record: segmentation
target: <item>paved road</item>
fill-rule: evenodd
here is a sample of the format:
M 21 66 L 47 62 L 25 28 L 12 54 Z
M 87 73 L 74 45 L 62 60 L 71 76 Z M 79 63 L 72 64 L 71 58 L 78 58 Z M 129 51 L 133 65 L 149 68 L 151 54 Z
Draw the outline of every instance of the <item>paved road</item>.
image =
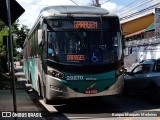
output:
M 159 115 L 160 107 L 160 105 L 154 105 L 152 104 L 144 98 L 142 97 L 133 96 L 129 97 L 105 97 L 101 100 L 89 99 L 71 100 L 66 103 L 66 102 L 62 101 L 50 106 L 54 107 L 54 111 L 50 112 L 48 112 L 46 108 L 39 102 L 40 98 L 33 92 L 28 93 L 24 90 L 16 90 L 17 100 L 17 108 L 18 112 L 36 112 L 40 113 L 44 117 L 39 119 L 49 120 L 87 120 L 104 120 L 108 119 L 129 120 L 135 120 L 139 119 L 150 120 L 160 120 L 160 118 L 158 117 L 154 117 L 154 115 Z M 12 97 L 9 90 L 0 90 L 0 111 L 13 111 Z M 150 115 L 153 117 L 128 117 L 133 115 L 137 116 L 144 113 L 146 115 Z M 128 115 L 124 117 L 123 118 L 123 115 Z M 2 119 L 1 117 L 0 120 Z
M 33 92 L 26 92 L 26 90 L 22 89 L 16 91 L 17 105 L 17 109 L 19 113 L 26 112 L 33 112 L 40 113 L 42 117 L 36 118 L 30 117 L 29 119 L 40 120 L 38 119 L 45 120 L 97 120 L 103 120 L 110 119 L 115 120 L 113 119 L 122 120 L 140 120 L 138 119 L 147 120 L 160 120 L 160 104 L 158 105 L 151 104 L 145 97 L 138 96 L 122 97 L 104 97 L 104 98 L 100 100 L 94 99 L 87 99 L 71 100 L 66 102 L 62 101 L 53 105 L 48 105 L 49 111 L 42 105 L 43 101 L 39 98 L 37 94 Z M 1 117 L 2 112 L 6 111 L 13 111 L 13 107 L 12 96 L 10 90 L 0 90 L 0 115 Z M 17 120 L 26 120 L 29 118 L 24 118 L 18 117 Z M 0 117 L 0 120 L 10 120 L 10 118 L 2 118 Z M 22 82 L 24 85 L 24 81 L 19 81 Z M 154 116 L 158 115 L 158 117 Z
M 125 96 L 122 97 L 103 97 L 105 98 L 99 100 L 95 99 L 87 99 L 71 100 L 66 102 L 62 101 L 53 105 L 50 106 L 54 107 L 54 110 L 48 115 L 50 116 L 45 118 L 48 120 L 54 120 L 56 117 L 56 120 L 65 120 L 69 119 L 74 120 L 100 120 L 112 119 L 129 120 L 135 120 L 139 119 L 150 120 L 160 120 L 160 118 L 156 116 L 160 116 L 160 105 L 157 105 L 151 104 L 145 97 L 137 96 L 123 97 Z M 39 104 L 39 103 L 40 102 L 36 103 Z
M 116 119 L 114 118 L 121 119 L 130 119 L 135 119 L 136 115 L 137 116 L 142 119 L 146 119 L 143 117 L 139 117 L 139 115 L 142 116 L 144 115 L 145 116 L 149 115 L 153 117 L 151 118 L 152 117 L 147 117 L 147 119 L 153 119 L 154 118 L 155 120 L 160 119 L 157 117 L 153 118 L 155 116 L 159 114 L 160 109 L 160 105 L 154 105 L 145 100 L 145 98 L 137 97 L 133 96 L 135 97 L 106 97 L 101 101 L 93 101 L 89 100 L 76 102 L 76 101 L 71 104 L 59 107 L 55 107 L 57 110 L 58 111 L 64 114 L 68 118 L 74 120 L 87 119 L 92 119 L 96 120 L 99 119 L 99 120 L 108 118 L 109 119 Z M 125 117 L 125 118 L 119 118 L 119 116 L 127 116 Z M 135 114 L 135 117 L 133 118 L 128 116 L 134 116 Z

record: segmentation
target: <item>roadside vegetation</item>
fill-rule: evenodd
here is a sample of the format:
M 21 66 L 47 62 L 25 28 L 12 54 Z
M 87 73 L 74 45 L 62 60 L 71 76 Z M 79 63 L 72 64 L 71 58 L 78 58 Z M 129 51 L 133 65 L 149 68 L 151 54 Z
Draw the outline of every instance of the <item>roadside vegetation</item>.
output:
M 15 59 L 15 60 L 19 60 L 23 58 L 22 51 L 17 51 L 17 49 L 23 49 L 23 44 L 26 37 L 29 31 L 28 27 L 24 25 L 20 26 L 18 22 L 18 19 L 12 26 L 13 43 L 13 55 Z M 8 28 L 0 19 L 0 65 L 6 73 L 7 69 L 7 47 L 8 46 L 4 45 L 3 40 L 3 36 L 8 36 Z
M 9 75 L 5 73 L 0 73 L 0 89 L 9 89 L 11 86 L 11 79 Z
M 8 71 L 7 60 L 7 47 L 4 43 L 6 42 L 4 41 L 3 40 L 3 36 L 8 36 L 8 28 L 4 23 L 4 22 L 0 20 L 0 89 L 3 89 L 10 88 L 11 84 L 11 79 Z M 24 25 L 20 26 L 18 19 L 13 25 L 12 23 L 12 27 L 13 43 L 13 53 L 14 61 L 21 61 L 23 58 L 22 50 L 23 48 L 23 44 L 26 37 L 29 31 L 28 27 Z M 19 49 L 20 51 L 17 50 Z

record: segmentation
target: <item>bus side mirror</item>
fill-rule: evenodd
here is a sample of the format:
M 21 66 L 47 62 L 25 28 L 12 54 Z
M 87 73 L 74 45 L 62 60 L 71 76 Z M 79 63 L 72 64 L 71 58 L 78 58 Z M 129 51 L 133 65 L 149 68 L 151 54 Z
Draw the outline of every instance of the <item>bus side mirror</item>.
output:
M 38 45 L 41 45 L 43 38 L 42 29 L 39 29 L 38 32 Z
M 38 32 L 38 45 L 40 46 L 44 46 L 45 44 L 45 31 L 41 29 L 39 29 Z

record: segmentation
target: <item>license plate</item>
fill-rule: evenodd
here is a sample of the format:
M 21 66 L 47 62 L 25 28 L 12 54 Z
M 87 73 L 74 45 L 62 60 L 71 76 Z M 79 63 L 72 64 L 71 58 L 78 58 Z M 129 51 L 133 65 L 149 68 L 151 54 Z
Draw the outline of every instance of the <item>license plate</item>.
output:
M 87 94 L 96 94 L 97 92 L 97 90 L 89 90 L 91 89 L 87 90 L 84 92 Z

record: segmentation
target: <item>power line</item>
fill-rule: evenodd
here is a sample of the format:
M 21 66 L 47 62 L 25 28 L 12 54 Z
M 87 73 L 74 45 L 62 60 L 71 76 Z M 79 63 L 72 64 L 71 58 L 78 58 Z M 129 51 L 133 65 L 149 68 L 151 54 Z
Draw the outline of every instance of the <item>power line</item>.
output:
M 143 1 L 145 0 L 141 1 L 141 2 L 137 4 L 136 2 L 136 6 L 131 7 L 129 6 L 125 7 L 126 10 L 123 10 L 123 9 L 117 13 L 120 17 L 120 21 L 121 20 L 132 18 L 137 15 L 140 15 L 147 12 L 147 11 L 151 11 L 152 10 L 156 7 L 159 7 L 160 3 L 159 1 L 157 2 L 158 1 L 148 0 Z M 127 8 L 129 9 L 126 9 Z
M 118 9 L 119 10 L 115 11 L 119 13 L 122 12 L 126 10 L 130 11 L 130 9 L 134 8 L 136 6 L 142 4 L 147 1 L 149 0 L 137 0 L 139 1 L 136 0 L 128 4 L 122 8 Z
M 75 1 L 71 0 L 70 0 L 71 2 L 78 6 L 78 5 Z
M 136 15 L 144 12 L 152 9 L 156 7 L 159 7 L 160 5 L 160 3 L 158 3 L 156 4 L 141 10 L 137 12 L 131 14 L 123 17 L 121 18 L 120 19 L 120 20 L 124 20 L 125 19 L 130 18 Z
M 133 8 L 128 9 L 128 11 L 124 11 L 123 14 L 126 15 L 127 13 L 131 13 L 130 14 L 136 11 L 134 11 L 134 10 L 138 11 L 137 10 L 136 8 L 141 8 L 141 6 L 143 6 L 148 3 L 152 1 L 150 0 L 149 0 L 145 2 L 136 6 Z M 145 9 L 143 8 L 139 10 Z

